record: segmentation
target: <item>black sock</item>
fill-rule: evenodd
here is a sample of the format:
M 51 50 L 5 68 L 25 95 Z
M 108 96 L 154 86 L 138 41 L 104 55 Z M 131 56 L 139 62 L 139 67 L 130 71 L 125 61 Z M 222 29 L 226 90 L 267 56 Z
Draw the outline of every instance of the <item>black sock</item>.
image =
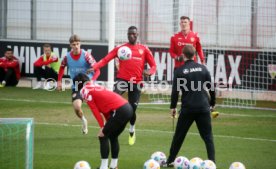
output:
M 131 138 L 134 134 L 134 132 L 130 132 L 130 133 Z

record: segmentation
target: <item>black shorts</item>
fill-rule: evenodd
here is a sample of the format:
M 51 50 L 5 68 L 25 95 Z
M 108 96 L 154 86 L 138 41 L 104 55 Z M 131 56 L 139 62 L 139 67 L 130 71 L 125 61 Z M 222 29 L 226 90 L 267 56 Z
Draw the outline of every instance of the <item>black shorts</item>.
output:
M 112 112 L 110 117 L 107 121 L 103 129 L 103 133 L 107 136 L 115 137 L 119 136 L 124 129 L 125 129 L 126 125 L 129 121 L 133 115 L 133 110 L 130 104 L 128 103 L 126 103 L 126 104 L 120 107 Z
M 80 99 L 82 102 L 83 100 L 80 93 L 80 91 L 77 91 L 73 90 L 72 93 L 72 102 L 76 101 L 74 100 Z

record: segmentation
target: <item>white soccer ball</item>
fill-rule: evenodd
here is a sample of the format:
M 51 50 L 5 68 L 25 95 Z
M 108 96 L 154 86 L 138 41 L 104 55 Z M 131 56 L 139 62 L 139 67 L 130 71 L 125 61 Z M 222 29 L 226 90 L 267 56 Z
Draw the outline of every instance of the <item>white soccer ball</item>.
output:
M 229 169 L 246 169 L 243 163 L 239 162 L 234 162 L 230 165 Z
M 158 152 L 154 152 L 151 156 L 151 159 L 153 159 L 159 163 L 159 165 L 164 164 L 162 163 L 166 163 L 166 156 L 163 152 L 157 151 Z
M 214 162 L 210 160 L 206 160 L 201 163 L 201 168 L 199 169 L 216 169 L 216 166 Z
M 74 169 L 91 169 L 91 168 L 88 162 L 86 161 L 79 161 L 75 164 Z
M 190 160 L 190 165 L 189 169 L 200 169 L 201 164 L 203 161 L 201 158 L 197 157 L 193 158 Z
M 183 156 L 181 156 L 177 157 L 174 161 L 174 168 L 177 169 L 189 169 L 189 159 Z
M 152 159 L 147 160 L 144 164 L 144 165 L 143 169 L 160 169 L 160 166 L 158 162 Z
M 130 48 L 126 46 L 123 46 L 119 48 L 117 52 L 117 55 L 120 60 L 129 60 L 132 56 L 132 52 Z

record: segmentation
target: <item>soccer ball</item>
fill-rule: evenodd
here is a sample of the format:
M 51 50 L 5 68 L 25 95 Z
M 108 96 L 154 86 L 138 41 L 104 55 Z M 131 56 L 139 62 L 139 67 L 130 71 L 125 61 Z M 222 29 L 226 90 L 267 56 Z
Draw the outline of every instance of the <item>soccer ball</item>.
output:
M 189 169 L 200 169 L 201 164 L 203 161 L 201 158 L 197 157 L 193 158 L 190 160 L 190 165 Z
M 187 158 L 183 156 L 181 156 L 177 157 L 174 161 L 174 168 L 177 169 L 189 169 L 189 160 Z
M 117 55 L 120 60 L 129 60 L 131 57 L 132 56 L 132 52 L 130 48 L 126 46 L 123 46 L 119 48 L 117 52 Z
M 162 163 L 166 163 L 166 156 L 163 152 L 157 151 L 158 152 L 154 152 L 151 156 L 151 159 L 153 159 L 159 163 L 159 165 L 164 164 Z
M 158 162 L 153 159 L 151 159 L 147 160 L 144 164 L 144 165 L 143 169 L 160 169 L 160 166 Z
M 199 169 L 216 169 L 216 166 L 214 162 L 210 160 L 206 160 L 201 163 L 201 168 Z
M 229 169 L 246 169 L 244 165 L 245 164 L 243 164 L 240 162 L 234 162 L 230 165 Z
M 91 168 L 88 162 L 86 161 L 79 161 L 75 164 L 74 169 L 91 169 Z

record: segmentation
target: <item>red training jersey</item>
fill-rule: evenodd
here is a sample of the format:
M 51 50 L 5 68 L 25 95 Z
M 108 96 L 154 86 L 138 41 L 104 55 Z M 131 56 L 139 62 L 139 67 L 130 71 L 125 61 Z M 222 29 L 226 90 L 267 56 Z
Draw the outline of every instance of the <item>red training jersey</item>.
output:
M 117 53 L 118 49 L 123 46 L 126 46 L 130 48 L 132 52 L 132 57 L 128 60 L 122 60 L 118 59 L 119 61 L 119 68 L 116 77 L 127 81 L 131 81 L 134 83 L 138 83 L 143 80 L 143 72 L 145 64 L 147 62 L 150 66 L 150 75 L 154 74 L 156 71 L 156 64 L 153 56 L 149 48 L 141 44 L 137 44 L 133 45 L 129 43 L 125 43 L 124 45 L 118 46 L 111 51 L 106 56 L 93 66 L 94 70 L 97 70 L 101 68 L 106 65 L 109 61 L 115 58 L 118 58 Z
M 182 32 L 180 32 L 171 37 L 170 43 L 170 47 L 169 51 L 172 58 L 175 59 L 175 68 L 179 67 L 184 64 L 184 61 L 181 62 L 176 60 L 175 58 L 181 55 L 183 47 L 187 44 L 193 45 L 196 50 L 201 61 L 203 64 L 205 61 L 204 56 L 198 33 L 191 31 L 185 36 Z M 194 57 L 194 60 L 197 61 L 197 59 L 198 58 Z
M 0 58 L 0 67 L 4 69 L 4 71 L 7 71 L 8 68 L 10 68 L 14 69 L 16 75 L 16 79 L 19 80 L 21 75 L 20 74 L 19 62 L 17 58 L 14 56 L 12 56 L 12 59 L 8 59 L 5 57 Z
M 107 121 L 110 117 L 110 113 L 111 114 L 113 110 L 115 110 L 119 108 L 125 104 L 129 102 L 123 98 L 119 95 L 113 92 L 108 90 L 102 86 L 97 85 L 92 83 L 93 82 L 89 82 L 82 88 L 80 92 L 82 97 L 87 103 L 91 110 L 98 123 L 101 128 L 104 126 L 104 121 L 101 115 L 102 114 L 105 118 Z

